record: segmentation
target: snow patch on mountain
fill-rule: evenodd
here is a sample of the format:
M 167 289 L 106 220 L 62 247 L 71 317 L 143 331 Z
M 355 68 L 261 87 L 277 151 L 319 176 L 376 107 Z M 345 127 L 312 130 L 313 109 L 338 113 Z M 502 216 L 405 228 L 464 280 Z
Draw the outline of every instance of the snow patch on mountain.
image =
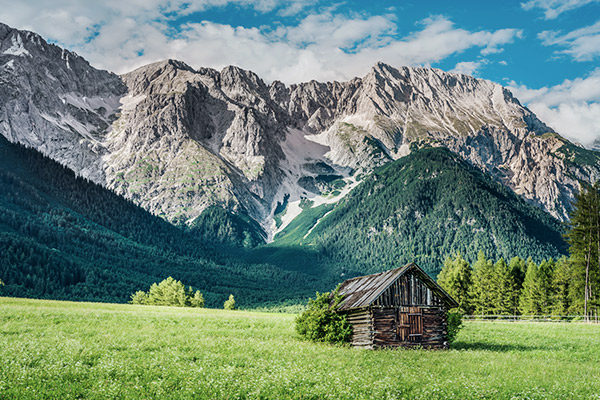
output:
M 12 35 L 11 42 L 12 46 L 3 51 L 3 54 L 17 56 L 27 56 L 32 57 L 31 53 L 25 48 L 20 34 Z

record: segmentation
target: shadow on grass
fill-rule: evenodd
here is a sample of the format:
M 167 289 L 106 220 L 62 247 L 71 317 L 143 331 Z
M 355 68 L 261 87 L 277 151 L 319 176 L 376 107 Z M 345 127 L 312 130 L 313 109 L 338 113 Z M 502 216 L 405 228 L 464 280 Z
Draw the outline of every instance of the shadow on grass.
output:
M 532 351 L 544 349 L 539 346 L 531 346 L 519 344 L 500 344 L 484 342 L 456 342 L 452 344 L 451 348 L 455 350 L 465 350 L 486 351 L 501 352 L 524 351 Z

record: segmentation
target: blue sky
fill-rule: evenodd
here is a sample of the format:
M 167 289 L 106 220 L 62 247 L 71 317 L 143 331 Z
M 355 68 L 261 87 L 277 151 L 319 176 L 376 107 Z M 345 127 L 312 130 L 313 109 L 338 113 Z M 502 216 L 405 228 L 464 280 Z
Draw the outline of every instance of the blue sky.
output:
M 434 1 L 349 0 L 336 2 L 313 0 L 282 1 L 277 0 L 106 0 L 101 2 L 76 0 L 24 0 L 19 2 L 0 0 L 3 11 L 1 21 L 15 27 L 36 31 L 49 40 L 81 54 L 95 66 L 123 73 L 150 62 L 168 58 L 180 59 L 194 67 L 207 66 L 219 69 L 231 63 L 254 71 L 269 82 L 276 79 L 289 83 L 311 80 L 345 80 L 366 74 L 372 65 L 381 60 L 392 65 L 430 66 L 449 71 L 465 73 L 496 82 L 508 87 L 543 120 L 564 136 L 588 146 L 600 137 L 600 0 Z

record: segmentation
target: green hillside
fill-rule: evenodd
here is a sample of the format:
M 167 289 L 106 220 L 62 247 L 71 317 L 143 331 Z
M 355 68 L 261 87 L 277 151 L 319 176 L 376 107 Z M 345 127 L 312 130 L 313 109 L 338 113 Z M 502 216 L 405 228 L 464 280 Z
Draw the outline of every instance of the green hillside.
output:
M 171 276 L 203 292 L 208 306 L 221 306 L 231 292 L 241 306 L 269 304 L 286 300 L 293 302 L 303 301 L 316 290 L 325 290 L 335 283 L 296 271 L 292 271 L 262 262 L 248 263 L 228 247 L 255 243 L 261 239 L 256 230 L 243 220 L 219 209 L 208 209 L 194 229 L 185 230 L 171 225 L 98 185 L 77 177 L 69 170 L 34 151 L 10 143 L 0 136 L 0 278 L 6 285 L 1 288 L 4 295 L 28 297 L 119 302 L 127 301 L 131 293 Z
M 416 262 L 434 276 L 439 272 L 445 258 L 453 252 L 460 252 L 469 260 L 473 262 L 481 249 L 490 258 L 531 257 L 538 262 L 545 258 L 556 257 L 566 253 L 566 246 L 562 236 L 563 228 L 559 222 L 538 208 L 527 203 L 477 169 L 469 165 L 444 148 L 424 148 L 381 168 L 369 176 L 328 214 L 328 209 L 307 209 L 277 237 L 272 247 L 294 244 L 317 250 L 336 261 L 342 271 L 350 274 L 376 272 L 412 261 Z M 315 221 L 324 216 L 316 226 Z
M 491 258 L 519 256 L 536 260 L 561 255 L 565 250 L 560 224 L 542 211 L 529 205 L 483 174 L 443 149 L 423 149 L 388 165 L 365 177 L 360 185 L 338 204 L 306 209 L 268 245 L 261 244 L 263 232 L 254 221 L 215 207 L 207 209 L 191 228 L 176 227 L 101 187 L 74 175 L 71 171 L 34 151 L 12 144 L 0 137 L 0 280 L 4 281 L 3 294 L 12 296 L 95 301 L 126 302 L 133 291 L 147 290 L 150 285 L 171 276 L 204 292 L 207 306 L 221 306 L 232 292 L 241 307 L 302 303 L 316 291 L 329 290 L 347 277 L 384 270 L 414 260 L 435 276 L 447 255 L 459 251 L 472 262 L 481 249 Z

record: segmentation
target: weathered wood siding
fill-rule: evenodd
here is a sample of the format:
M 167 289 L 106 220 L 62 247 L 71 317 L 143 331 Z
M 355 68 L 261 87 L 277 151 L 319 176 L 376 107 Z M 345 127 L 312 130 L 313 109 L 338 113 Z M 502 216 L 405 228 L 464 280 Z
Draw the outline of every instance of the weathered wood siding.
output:
M 386 289 L 373 303 L 374 306 L 393 306 L 397 307 L 402 306 L 418 305 L 439 306 L 443 305 L 442 299 L 435 293 L 414 273 L 408 273 L 402 276 Z
M 371 309 L 367 307 L 368 308 L 356 309 L 351 311 L 346 314 L 347 319 L 353 328 L 353 333 L 351 343 L 355 346 L 359 347 L 372 348 L 373 346 L 373 322 Z
M 413 347 L 420 346 L 430 348 L 445 348 L 447 324 L 445 309 L 442 307 L 372 307 L 372 313 L 373 347 Z

